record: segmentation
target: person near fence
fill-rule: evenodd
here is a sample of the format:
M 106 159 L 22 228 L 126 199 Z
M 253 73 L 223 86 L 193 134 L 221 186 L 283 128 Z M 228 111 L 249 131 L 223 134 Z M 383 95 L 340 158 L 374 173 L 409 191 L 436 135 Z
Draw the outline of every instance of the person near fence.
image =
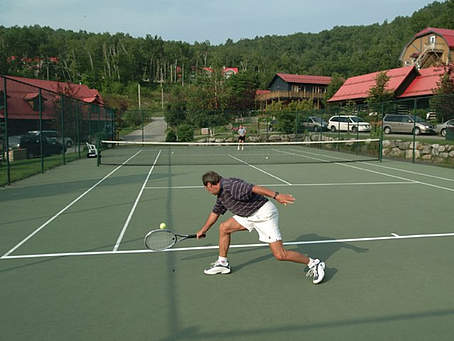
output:
M 238 150 L 243 150 L 244 148 L 244 143 L 246 139 L 246 128 L 242 125 L 240 125 L 238 129 Z

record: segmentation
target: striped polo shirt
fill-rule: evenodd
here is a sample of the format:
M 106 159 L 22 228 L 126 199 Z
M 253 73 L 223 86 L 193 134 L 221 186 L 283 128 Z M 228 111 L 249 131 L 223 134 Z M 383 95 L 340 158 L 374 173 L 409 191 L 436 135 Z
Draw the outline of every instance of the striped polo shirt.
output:
M 217 199 L 212 211 L 216 214 L 220 215 L 224 214 L 228 209 L 235 215 L 246 217 L 250 216 L 254 213 L 268 201 L 268 199 L 261 195 L 257 194 L 252 191 L 253 185 L 246 182 L 240 179 L 232 178 L 221 178 L 220 183 L 220 191 L 217 196 Z

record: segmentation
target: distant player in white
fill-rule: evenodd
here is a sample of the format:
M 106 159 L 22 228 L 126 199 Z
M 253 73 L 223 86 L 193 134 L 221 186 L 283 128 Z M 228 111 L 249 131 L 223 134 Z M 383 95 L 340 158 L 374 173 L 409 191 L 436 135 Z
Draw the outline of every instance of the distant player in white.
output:
M 245 142 L 246 134 L 246 128 L 241 125 L 240 126 L 238 130 L 238 150 L 240 150 L 240 146 L 241 146 L 241 150 L 245 149 L 244 148 L 243 143 Z

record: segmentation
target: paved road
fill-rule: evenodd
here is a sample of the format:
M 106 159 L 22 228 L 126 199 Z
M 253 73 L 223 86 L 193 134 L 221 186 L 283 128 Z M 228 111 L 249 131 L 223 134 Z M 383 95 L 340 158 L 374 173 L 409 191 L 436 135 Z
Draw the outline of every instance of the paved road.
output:
M 164 117 L 153 117 L 153 121 L 144 127 L 144 141 L 156 141 L 160 142 L 165 141 L 165 133 L 167 126 L 166 121 L 165 123 Z M 142 141 L 142 130 L 137 130 L 125 136 L 124 135 L 124 139 L 128 141 Z

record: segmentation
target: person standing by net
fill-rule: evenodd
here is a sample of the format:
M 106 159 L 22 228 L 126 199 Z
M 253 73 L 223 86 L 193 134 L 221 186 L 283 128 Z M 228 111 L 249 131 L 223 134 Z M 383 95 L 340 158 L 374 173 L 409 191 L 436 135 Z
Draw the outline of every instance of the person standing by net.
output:
M 244 125 L 240 125 L 238 131 L 238 150 L 240 150 L 240 146 L 242 151 L 244 148 L 243 142 L 244 144 L 246 137 L 246 132 L 247 132 L 245 127 L 242 126 Z
M 219 225 L 219 258 L 203 272 L 208 275 L 231 273 L 231 269 L 227 257 L 232 233 L 240 231 L 251 231 L 255 229 L 258 233 L 260 241 L 268 244 L 274 257 L 280 261 L 288 261 L 307 265 L 309 269 L 306 276 L 313 277 L 313 283 L 318 284 L 323 280 L 325 272 L 325 263 L 317 259 L 313 259 L 295 251 L 288 250 L 284 248 L 278 224 L 279 213 L 276 207 L 267 197 L 271 198 L 284 205 L 293 204 L 296 198 L 289 194 L 281 194 L 264 187 L 250 184 L 241 179 L 231 178 L 222 178 L 217 172 L 209 171 L 201 177 L 206 190 L 217 197 L 216 202 L 204 225 L 197 233 L 197 238 L 202 238 L 215 223 L 221 215 L 229 210 L 235 215 Z

